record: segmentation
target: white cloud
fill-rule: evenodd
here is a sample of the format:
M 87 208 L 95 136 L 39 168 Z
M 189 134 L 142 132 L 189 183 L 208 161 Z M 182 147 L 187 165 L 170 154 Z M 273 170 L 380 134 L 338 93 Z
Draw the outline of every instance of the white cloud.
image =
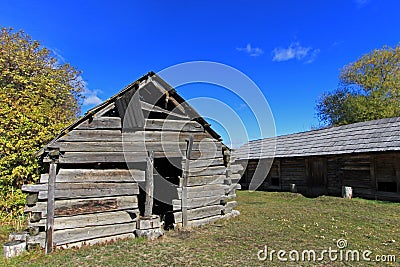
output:
M 264 53 L 264 52 L 261 48 L 257 47 L 252 47 L 250 43 L 249 43 L 243 48 L 235 48 L 239 51 L 244 52 L 250 55 L 250 56 L 257 57 Z
M 88 87 L 88 83 L 84 80 L 82 76 L 81 75 L 77 77 L 78 81 L 82 83 L 83 85 L 83 89 L 82 93 L 85 98 L 84 98 L 83 102 L 83 106 L 95 106 L 103 102 L 103 100 L 97 95 L 102 92 L 100 91 L 102 90 L 90 90 Z M 61 51 L 59 49 L 55 48 L 50 48 L 50 50 L 55 58 L 57 59 L 59 64 L 63 64 L 67 62 L 66 61 L 65 58 L 61 55 Z
M 304 47 L 300 45 L 300 44 L 296 42 L 297 43 L 291 43 L 288 48 L 277 47 L 272 51 L 273 57 L 273 61 L 281 62 L 283 61 L 287 61 L 293 59 L 301 60 L 305 60 L 305 63 L 310 63 L 314 61 L 320 51 L 319 49 L 314 49 L 311 47 Z
M 103 102 L 103 100 L 98 97 L 98 94 L 102 91 L 98 90 L 91 90 L 85 87 L 83 94 L 85 97 L 83 104 L 85 106 L 94 106 L 99 104 Z
M 57 59 L 59 64 L 63 64 L 66 63 L 66 59 L 61 55 L 61 51 L 58 49 L 56 48 L 52 49 L 54 48 L 49 48 L 55 58 Z
M 320 49 L 316 49 L 312 50 L 306 62 L 304 63 L 309 64 L 315 61 L 316 58 L 320 51 Z
M 84 80 L 82 76 L 79 76 L 78 78 L 81 83 L 82 81 L 83 86 L 83 90 L 82 93 L 85 98 L 84 97 L 83 104 L 85 106 L 95 106 L 103 102 L 103 100 L 97 95 L 101 93 L 101 90 L 90 90 L 88 87 L 88 83 Z

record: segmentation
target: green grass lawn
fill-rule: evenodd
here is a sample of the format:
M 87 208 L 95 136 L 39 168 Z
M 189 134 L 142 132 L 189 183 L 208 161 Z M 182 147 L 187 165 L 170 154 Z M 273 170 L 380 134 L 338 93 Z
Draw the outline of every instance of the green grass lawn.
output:
M 242 191 L 237 194 L 238 208 L 242 215 L 229 220 L 220 220 L 213 224 L 190 230 L 168 231 L 163 238 L 155 241 L 149 241 L 142 239 L 123 240 L 107 245 L 99 245 L 77 249 L 60 250 L 48 256 L 39 251 L 26 253 L 22 256 L 8 260 L 0 259 L 0 265 L 5 266 L 156 266 L 296 266 L 355 266 L 376 265 L 376 263 L 360 262 L 331 262 L 327 253 L 324 261 L 308 262 L 279 262 L 275 253 L 272 262 L 268 259 L 260 262 L 256 254 L 267 245 L 269 250 L 299 251 L 315 249 L 319 254 L 323 249 L 337 249 L 337 239 L 347 240 L 347 247 L 342 250 L 372 250 L 370 258 L 375 260 L 375 255 L 396 255 L 397 263 L 390 264 L 397 267 L 400 263 L 400 204 L 356 199 L 350 200 L 332 197 L 306 198 L 298 194 Z M 2 229 L 0 233 L 2 241 L 7 230 Z M 385 262 L 382 266 L 389 265 Z

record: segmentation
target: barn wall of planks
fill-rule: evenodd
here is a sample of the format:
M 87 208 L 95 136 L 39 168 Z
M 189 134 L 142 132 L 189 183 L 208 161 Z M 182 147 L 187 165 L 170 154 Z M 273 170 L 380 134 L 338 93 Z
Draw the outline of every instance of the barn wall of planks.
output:
M 295 185 L 298 191 L 308 195 L 315 196 L 326 194 L 341 196 L 342 186 L 348 186 L 353 188 L 353 196 L 358 197 L 395 201 L 400 201 L 400 117 L 393 117 L 338 126 L 251 141 L 235 151 L 237 157 L 244 166 L 248 163 L 241 181 L 242 186 L 246 188 L 254 175 L 261 180 L 265 178 L 260 190 L 277 190 L 290 191 L 290 184 Z M 267 159 L 274 159 L 270 172 L 265 171 L 258 177 L 259 173 L 254 170 Z
M 237 203 L 233 201 L 240 177 L 241 165 L 236 164 L 233 157 L 229 158 L 229 149 L 223 145 L 219 136 L 179 95 L 154 73 L 149 73 L 100 105 L 87 112 L 84 117 L 66 129 L 37 154 L 42 158 L 44 166 L 54 166 L 42 174 L 39 183 L 32 185 L 23 185 L 23 191 L 28 193 L 26 211 L 29 216 L 29 235 L 27 239 L 28 247 L 62 247 L 77 246 L 124 238 L 134 237 L 138 221 L 144 214 L 145 198 L 147 203 L 153 203 L 150 199 L 141 197 L 146 179 L 146 159 L 150 151 L 154 158 L 154 193 L 154 204 L 152 211 L 163 220 L 173 217 L 172 225 L 177 226 L 182 225 L 183 219 L 182 214 L 185 210 L 186 226 L 195 226 L 211 222 L 217 219 L 231 216 Z M 168 188 L 174 192 L 169 203 L 157 202 L 157 192 L 167 188 L 158 188 L 157 180 L 161 175 L 168 183 Z M 192 140 L 191 157 L 187 158 L 188 140 Z M 186 197 L 183 201 L 183 188 Z M 55 181 L 51 178 L 55 173 Z
M 270 172 L 266 176 L 264 181 L 259 188 L 260 190 L 281 191 L 290 191 L 290 184 L 295 184 L 298 192 L 308 196 L 328 195 L 337 196 L 341 196 L 342 186 L 349 186 L 353 188 L 353 197 L 360 197 L 370 199 L 374 199 L 392 201 L 400 201 L 400 154 L 397 152 L 376 152 L 374 153 L 366 153 L 320 156 L 306 157 L 278 158 L 274 159 Z M 250 181 L 258 164 L 259 160 L 250 160 L 240 182 L 243 188 L 247 188 Z M 275 178 L 277 182 L 273 182 Z

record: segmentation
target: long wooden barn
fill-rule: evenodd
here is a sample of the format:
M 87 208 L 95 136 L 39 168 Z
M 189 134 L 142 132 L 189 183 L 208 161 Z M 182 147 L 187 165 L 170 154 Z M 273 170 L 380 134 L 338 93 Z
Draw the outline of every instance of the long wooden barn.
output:
M 90 110 L 80 119 L 65 129 L 38 153 L 45 169 L 37 185 L 23 185 L 23 191 L 28 192 L 26 211 L 29 216 L 29 235 L 27 239 L 28 247 L 40 245 L 48 250 L 55 246 L 68 246 L 104 242 L 112 239 L 132 237 L 146 230 L 182 226 L 196 226 L 238 214 L 233 209 L 237 203 L 233 200 L 240 176 L 241 165 L 234 164 L 234 158 L 229 156 L 230 151 L 221 141 L 220 137 L 210 126 L 174 89 L 158 76 L 151 72 L 136 81 L 103 103 Z
M 353 188 L 353 196 L 358 197 L 394 201 L 400 201 L 400 117 L 370 121 L 342 126 L 323 129 L 252 141 L 246 144 L 236 151 L 236 155 L 243 165 L 247 165 L 240 182 L 243 188 L 247 188 L 253 176 L 261 176 L 262 183 L 258 190 L 290 191 L 291 184 L 296 186 L 298 192 L 308 196 L 329 195 L 337 196 L 341 195 L 342 186 L 348 186 Z M 267 172 L 265 167 L 271 165 L 271 169 Z

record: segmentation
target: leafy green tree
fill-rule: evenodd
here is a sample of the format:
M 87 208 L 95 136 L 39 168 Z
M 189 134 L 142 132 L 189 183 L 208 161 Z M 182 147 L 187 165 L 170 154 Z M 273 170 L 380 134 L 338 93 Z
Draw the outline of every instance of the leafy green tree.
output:
M 316 109 L 320 121 L 328 125 L 341 125 L 364 121 L 391 117 L 400 116 L 400 44 L 395 47 L 389 47 L 385 46 L 381 49 L 377 49 L 363 56 L 355 62 L 349 64 L 342 69 L 340 76 L 340 84 L 339 88 L 332 92 L 324 93 L 317 103 Z
M 39 42 L 34 40 L 28 35 L 22 31 L 15 32 L 8 28 L 1 28 L 0 33 L 0 176 L 0 211 L 2 216 L 11 216 L 20 214 L 25 201 L 25 196 L 20 189 L 22 184 L 34 182 L 38 180 L 39 165 L 33 154 L 62 129 L 79 115 L 82 96 L 81 95 L 84 85 L 78 70 L 68 64 L 62 64 L 52 54 L 49 50 L 41 46 Z

